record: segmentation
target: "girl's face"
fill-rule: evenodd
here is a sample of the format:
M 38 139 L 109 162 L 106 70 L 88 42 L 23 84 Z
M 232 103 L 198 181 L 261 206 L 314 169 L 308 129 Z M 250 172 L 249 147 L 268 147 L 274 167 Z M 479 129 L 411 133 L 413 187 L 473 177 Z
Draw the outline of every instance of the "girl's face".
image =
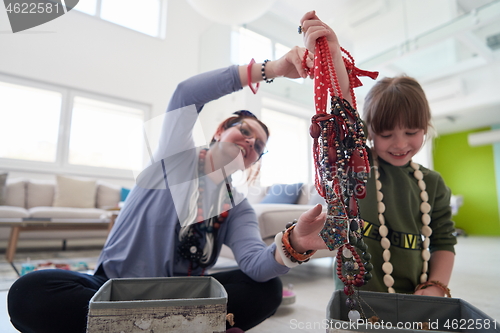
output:
M 412 129 L 396 127 L 393 130 L 387 131 L 377 134 L 372 134 L 374 149 L 378 156 L 387 162 L 395 166 L 405 166 L 421 148 L 424 141 L 425 129 Z
M 243 158 L 245 169 L 248 168 L 257 161 L 264 152 L 267 140 L 268 139 L 266 133 L 262 127 L 257 121 L 247 118 L 235 124 L 231 127 L 225 130 L 221 134 L 216 134 L 215 138 L 221 143 L 230 143 L 232 147 L 237 147 L 241 153 Z

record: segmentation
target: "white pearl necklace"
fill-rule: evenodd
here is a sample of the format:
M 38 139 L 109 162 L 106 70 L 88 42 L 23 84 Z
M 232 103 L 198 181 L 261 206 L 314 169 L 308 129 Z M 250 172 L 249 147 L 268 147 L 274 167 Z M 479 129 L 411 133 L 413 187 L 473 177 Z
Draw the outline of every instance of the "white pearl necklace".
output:
M 429 197 L 426 191 L 426 185 L 423 179 L 423 173 L 419 170 L 420 166 L 416 163 L 412 162 L 410 164 L 414 171 L 413 176 L 417 179 L 419 187 L 421 191 L 420 195 L 422 202 L 420 206 L 420 210 L 422 214 L 421 220 L 423 225 L 421 229 L 421 233 L 424 237 L 422 251 L 423 264 L 422 269 L 422 273 L 420 277 L 420 283 L 426 282 L 428 278 L 427 272 L 428 270 L 428 262 L 430 258 L 429 244 L 430 240 L 429 238 L 432 233 L 432 230 L 430 226 L 431 218 L 429 214 L 431 207 L 428 201 Z M 385 274 L 383 279 L 384 283 L 388 288 L 388 293 L 396 293 L 393 287 L 394 283 L 394 279 L 391 275 L 393 271 L 393 267 L 390 261 L 391 254 L 390 249 L 391 244 L 389 239 L 387 237 L 388 233 L 388 229 L 385 223 L 384 213 L 385 211 L 385 206 L 383 202 L 382 184 L 379 179 L 378 165 L 374 165 L 375 171 L 377 195 L 378 216 L 380 225 L 379 229 L 379 233 L 382 238 L 381 241 L 381 245 L 384 250 L 383 255 L 384 262 L 382 266 L 382 269 Z

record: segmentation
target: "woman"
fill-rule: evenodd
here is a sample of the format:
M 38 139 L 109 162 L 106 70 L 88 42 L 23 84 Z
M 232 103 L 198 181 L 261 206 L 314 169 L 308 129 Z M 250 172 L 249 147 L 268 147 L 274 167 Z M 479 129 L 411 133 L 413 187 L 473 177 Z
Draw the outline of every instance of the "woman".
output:
M 289 272 L 290 255 L 275 245 L 266 246 L 261 239 L 256 216 L 248 201 L 231 186 L 229 175 L 238 170 L 251 168 L 264 153 L 269 134 L 266 126 L 247 111 L 238 112 L 219 126 L 209 147 L 204 149 L 196 148 L 191 134 L 198 114 L 206 103 L 241 89 L 246 85 L 279 77 L 297 78 L 308 76 L 302 67 L 303 49 L 296 47 L 278 60 L 244 66 L 234 66 L 197 75 L 179 84 L 171 99 L 163 123 L 159 147 L 152 159 L 152 163 L 138 177 L 137 184 L 130 193 L 100 256 L 96 273 L 92 276 L 71 272 L 55 270 L 34 272 L 20 278 L 9 291 L 8 306 L 12 324 L 22 332 L 85 332 L 89 300 L 106 280 L 111 278 L 156 277 L 203 275 L 213 266 L 223 244 L 229 245 L 234 254 L 240 269 L 211 275 L 224 286 L 228 294 L 228 313 L 233 313 L 237 327 L 247 331 L 273 314 L 281 302 L 282 286 L 278 276 Z M 326 219 L 319 205 L 301 216 L 293 231 L 288 232 L 285 238 L 289 251 L 297 251 L 299 260 L 310 257 L 311 250 L 326 248 L 318 233 Z

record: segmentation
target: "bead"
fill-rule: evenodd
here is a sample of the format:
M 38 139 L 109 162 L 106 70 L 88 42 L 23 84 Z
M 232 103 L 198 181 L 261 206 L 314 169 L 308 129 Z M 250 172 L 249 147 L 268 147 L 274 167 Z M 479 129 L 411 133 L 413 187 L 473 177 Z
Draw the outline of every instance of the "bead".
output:
M 379 232 L 380 236 L 385 237 L 387 237 L 388 233 L 388 229 L 387 226 L 383 225 L 382 224 L 379 228 Z
M 422 267 L 422 272 L 427 272 L 428 270 L 428 261 L 424 261 Z
M 365 261 L 369 261 L 371 258 L 372 257 L 370 253 L 366 252 L 362 254 L 362 256 Z
M 377 201 L 380 201 L 378 202 L 382 201 L 384 196 L 382 192 L 381 191 L 377 191 Z
M 383 214 L 379 214 L 378 216 L 380 224 L 383 225 L 385 224 L 385 218 Z
M 387 261 L 385 262 L 384 262 L 382 266 L 382 271 L 383 269 L 384 273 L 388 274 L 392 274 L 393 270 L 393 267 L 391 263 Z
M 423 226 L 421 230 L 422 234 L 426 237 L 430 237 L 432 233 L 432 229 L 428 226 Z
M 426 191 L 422 191 L 420 194 L 421 200 L 425 202 L 427 202 L 429 199 L 428 193 Z
M 390 247 L 390 241 L 386 238 L 385 237 L 381 239 L 381 245 L 383 249 L 389 249 Z
M 369 263 L 365 263 L 364 267 L 366 271 L 372 271 L 373 269 L 373 264 Z
M 420 166 L 416 163 L 412 161 L 411 160 L 410 166 L 415 170 L 419 170 Z
M 360 239 L 358 242 L 357 246 L 361 251 L 365 251 L 369 248 L 368 247 L 364 241 L 362 240 L 364 239 Z
M 348 297 L 346 300 L 346 307 L 350 309 L 352 309 L 356 307 L 357 305 L 357 301 L 355 299 Z
M 346 258 L 352 258 L 353 255 L 350 249 L 346 247 L 344 247 L 342 253 L 342 255 Z
M 419 180 L 418 183 L 418 185 L 421 191 L 425 191 L 426 189 L 426 185 L 424 181 L 423 180 Z
M 383 252 L 383 257 L 384 261 L 389 261 L 391 257 L 391 252 L 387 249 L 386 248 Z
M 347 285 L 344 288 L 344 294 L 348 295 L 346 296 L 350 296 L 350 295 L 354 294 L 354 289 L 351 287 L 353 286 Z
M 354 262 L 352 261 L 346 261 L 344 264 L 344 269 L 345 267 L 346 271 L 350 271 L 354 270 Z
M 428 249 L 424 249 L 423 251 L 422 249 L 422 259 L 425 261 L 429 261 L 430 257 L 430 251 Z
M 424 283 L 427 282 L 428 278 L 428 275 L 426 273 L 422 273 L 424 274 L 421 274 L 420 279 L 420 283 Z
M 423 214 L 429 213 L 431 209 L 431 208 L 430 204 L 426 202 L 422 202 L 420 206 L 420 209 Z
M 309 130 L 310 134 L 311 137 L 316 139 L 317 138 L 320 136 L 321 131 L 321 127 L 316 123 L 312 123 L 310 126 Z
M 358 287 L 362 287 L 364 284 L 364 280 L 361 278 L 357 278 L 356 280 L 355 278 L 354 284 L 353 282 L 354 286 Z
M 366 281 L 368 281 L 374 276 L 370 273 L 365 273 L 363 277 L 363 279 Z
M 350 230 L 353 231 L 357 231 L 359 229 L 359 225 L 357 221 L 354 219 L 352 219 L 350 223 Z
M 422 223 L 425 225 L 429 225 L 431 221 L 431 218 L 429 214 L 426 213 L 422 215 Z
M 427 236 L 423 242 L 423 248 L 425 249 L 429 248 L 430 242 L 430 240 Z
M 419 170 L 414 171 L 414 174 L 413 174 L 416 179 L 418 180 L 422 180 L 423 178 L 423 173 Z
M 382 202 L 378 202 L 378 212 L 379 214 L 383 214 L 385 211 L 385 204 Z
M 382 187 L 382 184 L 377 178 L 376 183 L 376 188 L 379 192 L 380 191 Z
M 349 320 L 356 322 L 361 318 L 361 317 L 360 313 L 356 310 L 350 310 L 348 314 L 348 315 Z
M 394 288 L 390 287 L 388 289 L 388 293 L 396 293 Z
M 386 274 L 383 279 L 384 283 L 387 287 L 392 287 L 394 283 L 394 280 L 392 276 L 388 274 Z

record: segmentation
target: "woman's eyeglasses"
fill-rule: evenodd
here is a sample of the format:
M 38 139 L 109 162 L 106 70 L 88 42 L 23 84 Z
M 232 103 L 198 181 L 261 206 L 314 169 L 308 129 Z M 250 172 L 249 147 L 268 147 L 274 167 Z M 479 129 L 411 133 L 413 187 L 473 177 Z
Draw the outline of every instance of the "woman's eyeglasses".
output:
M 258 160 L 259 159 L 265 154 L 268 152 L 266 148 L 266 144 L 261 140 L 256 137 L 251 127 L 243 120 L 233 124 L 231 127 L 235 127 L 237 126 L 240 132 L 244 137 L 249 139 L 253 138 L 255 139 L 254 148 L 254 149 L 259 156 Z

